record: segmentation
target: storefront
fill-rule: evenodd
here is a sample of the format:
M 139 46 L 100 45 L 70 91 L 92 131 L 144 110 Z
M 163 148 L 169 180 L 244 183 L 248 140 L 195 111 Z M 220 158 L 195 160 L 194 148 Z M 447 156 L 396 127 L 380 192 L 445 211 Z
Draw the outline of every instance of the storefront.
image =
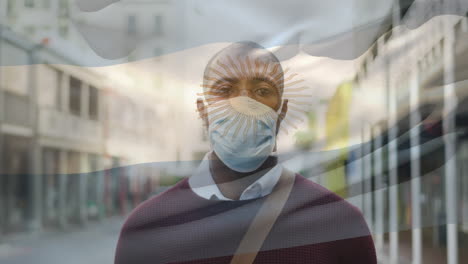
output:
M 11 233 L 26 230 L 30 204 L 30 188 L 29 184 L 30 168 L 30 156 L 29 152 L 31 140 L 29 138 L 9 135 L 2 135 L 2 161 L 0 171 L 1 178 L 0 187 L 0 198 L 2 211 L 1 224 L 3 233 Z

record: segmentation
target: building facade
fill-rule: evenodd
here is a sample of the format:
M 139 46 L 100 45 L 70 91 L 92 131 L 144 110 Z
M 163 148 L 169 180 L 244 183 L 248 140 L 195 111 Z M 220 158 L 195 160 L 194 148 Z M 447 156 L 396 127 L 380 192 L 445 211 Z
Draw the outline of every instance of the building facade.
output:
M 361 65 L 354 81 L 352 110 L 350 114 L 351 134 L 358 135 L 364 143 L 352 151 L 354 158 L 348 161 L 348 177 L 360 179 L 361 198 L 358 205 L 363 211 L 369 224 L 374 231 L 377 247 L 392 264 L 407 261 L 414 263 L 424 263 L 428 258 L 445 263 L 464 263 L 467 259 L 465 254 L 467 233 L 466 226 L 467 194 L 468 188 L 464 166 L 466 162 L 466 135 L 463 131 L 466 127 L 467 84 L 465 71 L 468 52 L 466 46 L 467 18 L 457 16 L 440 16 L 433 19 L 416 29 L 409 29 L 402 26 L 396 27 L 377 40 L 374 46 L 364 55 Z
M 157 73 L 129 64 L 98 68 L 77 66 L 96 62 L 98 66 L 104 59 L 95 60 L 96 56 L 79 31 L 76 24 L 98 25 L 107 21 L 93 17 L 77 17 L 80 11 L 73 1 L 1 1 L 0 66 L 0 129 L 1 191 L 0 199 L 2 210 L 0 221 L 0 229 L 3 234 L 57 227 L 66 228 L 71 225 L 85 225 L 88 221 L 115 214 L 125 214 L 159 187 L 159 175 L 167 169 L 167 163 L 175 163 L 179 146 L 177 134 L 170 132 L 175 118 L 165 106 L 167 81 Z M 138 32 L 143 19 L 152 26 L 154 47 L 138 51 L 146 54 L 151 49 L 151 56 L 160 56 L 164 51 L 164 47 L 175 41 L 171 29 L 172 7 L 168 1 L 160 1 L 157 7 L 146 9 L 137 6 L 125 8 L 124 12 L 111 17 L 120 23 L 126 23 L 125 39 L 131 39 L 131 34 Z M 131 54 L 121 62 L 131 61 L 141 57 Z

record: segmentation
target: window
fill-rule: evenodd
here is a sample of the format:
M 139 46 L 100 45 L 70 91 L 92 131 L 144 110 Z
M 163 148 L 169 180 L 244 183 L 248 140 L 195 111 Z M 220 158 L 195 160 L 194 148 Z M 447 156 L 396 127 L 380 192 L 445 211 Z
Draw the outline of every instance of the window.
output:
M 128 15 L 127 26 L 127 33 L 133 35 L 137 33 L 137 19 L 135 15 L 130 15 L 129 17 Z
M 51 6 L 51 1 L 49 0 L 42 0 L 42 7 L 46 9 L 49 9 Z
M 89 89 L 89 115 L 90 119 L 94 120 L 98 120 L 99 98 L 98 99 L 99 94 L 98 90 L 96 87 L 90 86 Z
M 1 107 L 4 115 L 3 115 L 5 122 L 15 125 L 26 126 L 30 126 L 30 114 L 28 110 L 29 101 L 27 95 L 21 95 L 17 93 L 13 93 L 9 91 L 5 91 L 3 95 L 4 97 L 4 103 Z
M 63 18 L 64 17 L 68 17 L 69 13 L 69 4 L 67 0 L 60 0 L 59 5 L 58 12 L 58 16 Z
M 70 82 L 69 101 L 70 113 L 71 113 L 75 115 L 80 115 L 81 111 L 81 99 L 82 85 L 81 81 L 73 77 L 70 77 Z
M 34 1 L 35 0 L 25 0 L 24 2 L 24 6 L 29 8 L 33 8 L 35 4 Z
M 61 103 L 60 96 L 60 90 L 62 78 L 62 72 L 54 68 L 47 65 L 44 65 L 39 68 L 40 70 L 40 74 L 38 80 L 39 87 L 41 87 L 41 91 L 38 96 L 39 96 L 39 102 L 41 106 L 50 107 L 60 110 L 61 108 L 60 101 Z
M 12 15 L 13 12 L 15 7 L 16 1 L 14 0 L 8 0 L 7 5 L 7 15 Z
M 156 36 L 161 36 L 163 33 L 163 20 L 162 15 L 155 15 L 154 20 L 154 32 Z
M 58 27 L 58 31 L 59 35 L 63 38 L 66 38 L 68 34 L 69 30 L 68 32 L 68 25 L 66 21 L 60 21 Z
M 62 106 L 62 91 L 63 87 L 62 86 L 62 82 L 64 78 L 64 75 L 62 71 L 56 70 L 57 75 L 57 79 L 56 80 L 57 84 L 56 89 L 57 89 L 56 96 L 56 109 L 60 111 L 63 107 Z

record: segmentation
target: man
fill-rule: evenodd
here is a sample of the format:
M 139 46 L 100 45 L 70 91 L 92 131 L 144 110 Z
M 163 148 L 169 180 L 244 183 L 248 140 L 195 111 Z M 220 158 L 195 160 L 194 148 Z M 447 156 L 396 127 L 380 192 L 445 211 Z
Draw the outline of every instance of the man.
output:
M 204 98 L 197 101 L 198 110 L 208 130 L 212 151 L 208 153 L 198 169 L 191 177 L 180 182 L 167 191 L 147 201 L 134 210 L 122 228 L 115 258 L 115 264 L 142 263 L 364 263 L 376 263 L 375 249 L 367 226 L 360 212 L 341 198 L 322 187 L 297 174 L 290 173 L 279 164 L 275 155 L 277 134 L 280 126 L 288 111 L 288 101 L 282 99 L 284 84 L 283 70 L 277 58 L 269 51 L 254 43 L 242 42 L 233 44 L 217 53 L 209 62 L 204 73 Z

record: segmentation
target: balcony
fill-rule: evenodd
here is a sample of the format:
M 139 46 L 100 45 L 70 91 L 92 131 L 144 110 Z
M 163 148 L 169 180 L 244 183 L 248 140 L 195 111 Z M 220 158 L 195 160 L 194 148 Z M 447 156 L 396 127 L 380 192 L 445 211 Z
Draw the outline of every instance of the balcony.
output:
M 67 113 L 58 111 L 51 108 L 41 108 L 39 111 L 39 133 L 44 136 L 59 138 L 67 140 L 79 142 L 96 143 L 101 142 L 102 136 L 102 124 L 98 121 L 86 119 Z

